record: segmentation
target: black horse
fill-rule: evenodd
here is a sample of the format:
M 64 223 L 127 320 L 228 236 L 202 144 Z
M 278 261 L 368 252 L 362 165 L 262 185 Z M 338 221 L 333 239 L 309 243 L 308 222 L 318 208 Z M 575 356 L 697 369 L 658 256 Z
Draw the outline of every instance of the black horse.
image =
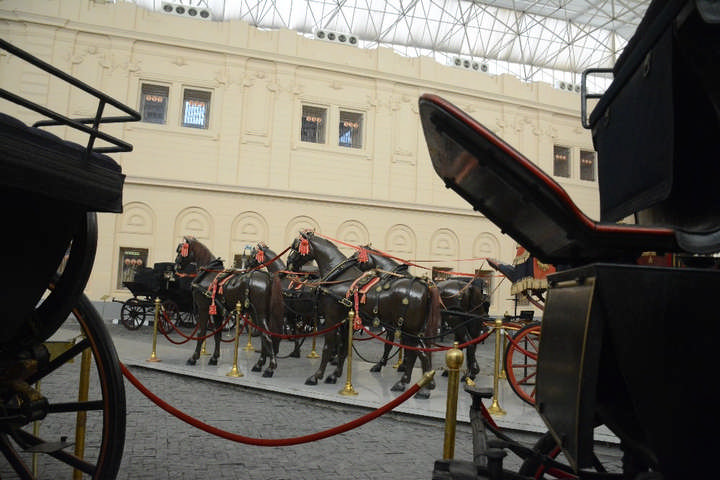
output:
M 488 315 L 490 304 L 490 299 L 486 281 L 477 277 L 467 277 L 455 276 L 437 282 L 436 285 L 440 292 L 440 298 L 443 306 L 442 315 L 443 323 L 454 332 L 455 340 L 462 344 L 480 336 L 488 330 L 484 322 L 489 319 Z M 476 359 L 477 343 L 467 345 L 466 352 L 467 376 L 474 379 L 480 369 Z
M 318 288 L 318 309 L 329 327 L 347 318 L 350 310 L 355 308 L 363 319 L 378 318 L 381 323 L 392 325 L 401 331 L 403 344 L 412 347 L 424 347 L 423 335 L 434 334 L 439 323 L 439 297 L 421 281 L 407 278 L 394 280 L 392 288 L 371 288 L 360 295 L 365 295 L 365 302 L 353 302 L 354 293 L 361 291 L 360 285 L 367 285 L 371 278 L 358 268 L 356 259 L 349 259 L 331 242 L 309 231 L 305 231 L 294 241 L 287 265 L 292 269 L 296 269 L 311 260 L 315 260 L 319 269 L 321 279 Z M 306 384 L 315 384 L 322 377 L 330 358 L 335 352 L 339 352 L 337 368 L 324 380 L 329 383 L 335 383 L 341 374 L 347 350 L 345 343 L 346 335 L 333 331 L 326 335 L 320 366 L 315 373 L 307 379 Z M 406 370 L 400 380 L 391 388 L 395 391 L 403 391 L 409 382 L 416 358 L 420 357 L 423 373 L 431 370 L 431 358 L 427 352 L 410 348 L 406 357 Z M 417 394 L 421 397 L 428 398 L 431 385 Z
M 307 276 L 301 277 L 288 271 L 285 262 L 272 250 L 266 244 L 261 242 L 254 247 L 251 253 L 253 261 L 249 265 L 254 268 L 264 264 L 273 279 L 272 289 L 273 309 L 278 308 L 284 312 L 284 325 L 291 334 L 303 333 L 316 326 L 317 317 L 316 288 L 307 284 L 302 280 L 307 280 Z M 300 348 L 303 342 L 298 338 L 294 338 L 294 348 L 288 357 L 300 358 Z
M 198 334 L 201 339 L 205 335 L 210 321 L 217 332 L 215 336 L 215 349 L 209 361 L 209 365 L 216 365 L 220 352 L 220 340 L 222 320 L 235 309 L 239 301 L 243 313 L 249 315 L 253 322 L 266 331 L 261 333 L 261 352 L 257 363 L 252 367 L 252 371 L 259 372 L 269 358 L 269 366 L 263 373 L 263 377 L 271 377 L 277 367 L 276 352 L 273 347 L 272 340 L 267 332 L 280 333 L 282 326 L 282 315 L 271 307 L 271 278 L 267 272 L 254 269 L 241 269 L 225 270 L 221 259 L 214 256 L 206 246 L 192 237 L 184 237 L 184 242 L 178 245 L 175 263 L 177 270 L 184 270 L 191 262 L 198 266 L 198 273 L 192 284 L 192 293 L 198 317 Z M 186 362 L 193 366 L 199 358 L 203 340 L 198 340 L 194 353 Z
M 453 331 L 456 339 L 459 343 L 464 343 L 481 335 L 485 330 L 483 318 L 488 312 L 490 304 L 486 281 L 478 278 L 458 277 L 454 277 L 438 282 L 430 288 L 436 288 L 439 292 L 443 310 L 441 310 L 443 323 Z M 375 269 L 381 280 L 385 283 L 397 278 L 416 278 L 409 273 L 407 264 L 399 262 L 387 255 L 373 249 L 368 244 L 350 258 L 360 259 L 361 255 L 363 260 L 358 262 L 358 267 L 365 271 Z M 476 350 L 476 343 L 466 347 L 466 357 L 468 376 L 473 379 L 480 370 L 475 356 Z M 377 373 L 387 362 L 392 345 L 386 344 L 382 358 L 370 370 Z M 425 279 L 420 279 L 426 283 Z

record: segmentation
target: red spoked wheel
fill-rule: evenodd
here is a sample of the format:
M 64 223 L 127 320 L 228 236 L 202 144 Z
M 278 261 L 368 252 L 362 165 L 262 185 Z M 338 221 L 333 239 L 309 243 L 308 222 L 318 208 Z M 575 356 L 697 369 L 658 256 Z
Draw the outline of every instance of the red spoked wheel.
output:
M 507 338 L 509 342 L 505 351 L 504 365 L 508 382 L 513 390 L 522 400 L 531 405 L 535 406 L 537 362 L 540 339 L 541 326 L 539 322 L 531 322 Z

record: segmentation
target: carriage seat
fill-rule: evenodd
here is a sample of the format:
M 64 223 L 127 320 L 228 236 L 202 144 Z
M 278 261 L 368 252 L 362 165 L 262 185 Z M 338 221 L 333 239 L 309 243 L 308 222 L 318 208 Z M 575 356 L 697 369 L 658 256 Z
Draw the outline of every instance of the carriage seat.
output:
M 557 265 L 579 265 L 600 261 L 633 262 L 643 251 L 672 252 L 684 251 L 677 242 L 675 229 L 596 222 L 590 219 L 579 209 L 561 186 L 529 160 L 460 109 L 436 95 L 426 94 L 419 99 L 420 115 L 433 166 L 448 188 L 452 189 L 529 251 L 542 262 Z
M 598 161 L 601 221 L 614 222 L 634 214 L 638 224 L 664 226 L 676 229 L 678 242 L 687 250 L 703 253 L 716 252 L 720 247 L 720 191 L 716 184 L 720 171 L 720 87 L 717 79 L 720 74 L 720 10 L 715 2 L 707 0 L 654 0 L 613 69 L 614 80 L 588 117 Z
M 110 157 L 101 153 L 91 152 L 86 159 L 86 148 L 76 143 L 64 140 L 48 131 L 26 125 L 21 121 L 7 114 L 0 113 L 0 165 L 2 169 L 0 180 L 4 187 L 17 187 L 22 186 L 23 190 L 58 200 L 63 200 L 82 207 L 89 211 L 120 212 L 122 207 L 122 190 L 125 176 L 122 174 L 120 166 Z

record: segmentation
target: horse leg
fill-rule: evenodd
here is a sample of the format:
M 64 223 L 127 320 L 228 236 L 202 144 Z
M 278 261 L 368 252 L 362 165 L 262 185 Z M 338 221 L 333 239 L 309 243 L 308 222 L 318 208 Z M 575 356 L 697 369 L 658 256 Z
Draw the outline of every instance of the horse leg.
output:
M 299 338 L 294 338 L 293 340 L 294 346 L 293 350 L 289 355 L 289 357 L 294 358 L 300 358 L 300 349 L 301 343 Z M 292 330 L 293 334 L 299 334 L 297 326 L 298 324 L 298 320 L 296 317 L 292 326 L 291 332 Z
M 277 367 L 276 346 L 277 337 L 272 337 L 266 333 L 262 333 L 262 348 L 267 351 L 269 359 L 268 367 L 263 371 L 263 377 L 268 378 L 272 377 Z M 267 320 L 263 320 L 263 324 L 266 331 L 270 331 Z
M 218 364 L 218 360 L 220 355 L 221 333 L 219 330 L 221 323 L 220 318 L 223 316 L 216 315 L 212 315 L 212 319 L 213 329 L 218 330 L 213 336 L 215 344 L 214 349 L 213 355 L 208 359 L 208 365 L 214 366 Z
M 199 327 L 197 330 L 198 339 L 196 343 L 196 347 L 192 355 L 187 359 L 186 364 L 189 365 L 195 365 L 200 357 L 203 343 L 202 337 L 206 335 L 208 321 L 209 319 L 208 306 L 201 303 L 198 304 L 198 319 Z
M 411 378 L 412 371 L 417 358 L 417 350 L 410 348 L 405 349 L 405 358 L 403 362 L 405 366 L 403 374 L 398 382 L 395 383 L 391 389 L 393 391 L 404 391 Z M 409 341 L 407 335 L 402 334 L 401 344 L 405 346 L 409 346 L 413 347 L 417 344 L 416 340 Z
M 382 367 L 386 366 L 389 358 L 389 354 L 393 344 L 385 343 L 384 346 L 383 355 L 380 361 L 379 361 L 371 367 L 370 372 L 381 372 Z M 392 341 L 394 334 L 394 330 L 388 330 L 387 337 L 388 342 Z
M 335 349 L 336 355 L 336 367 L 333 372 L 328 375 L 325 379 L 325 383 L 335 384 L 342 375 L 344 362 L 346 358 L 348 346 L 347 339 L 348 335 L 347 331 L 344 333 L 337 333 Z M 352 328 L 352 325 L 348 324 L 348 328 Z
M 264 338 L 264 334 L 261 333 L 261 349 L 259 357 L 257 361 L 250 370 L 253 372 L 258 372 L 262 371 L 262 369 L 266 361 L 267 355 L 267 350 L 265 344 Z
M 466 362 L 468 371 L 463 380 L 468 377 L 473 380 L 474 380 L 480 370 L 479 365 L 476 358 L 476 354 L 477 344 L 473 343 L 466 347 Z M 466 343 L 480 335 L 479 332 L 472 331 L 468 328 L 466 331 Z
M 326 334 L 325 333 L 324 343 L 321 356 L 320 364 L 316 372 L 306 379 L 305 384 L 308 385 L 317 385 L 319 379 L 323 378 L 325 370 L 330 359 L 330 356 L 334 354 L 335 346 L 336 332 L 332 331 Z

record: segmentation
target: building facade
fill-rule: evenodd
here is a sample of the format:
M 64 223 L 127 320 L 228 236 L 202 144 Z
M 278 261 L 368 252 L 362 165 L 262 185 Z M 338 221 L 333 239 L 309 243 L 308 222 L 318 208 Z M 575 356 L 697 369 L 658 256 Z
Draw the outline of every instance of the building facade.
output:
M 87 292 L 90 299 L 131 296 L 121 284 L 135 266 L 173 260 L 182 235 L 194 235 L 231 266 L 235 255 L 260 240 L 279 253 L 306 227 L 325 235 L 352 244 L 367 244 L 427 268 L 413 267 L 415 275 L 429 275 L 433 266 L 467 273 L 488 269 L 482 258 L 490 257 L 511 263 L 517 249 L 514 241 L 442 184 L 432 168 L 418 116 L 418 96 L 433 92 L 458 105 L 557 179 L 583 211 L 592 218 L 599 217 L 595 157 L 589 132 L 580 127 L 580 95 L 545 84 L 527 84 L 509 76 L 496 76 L 440 64 L 428 58 L 404 58 L 385 48 L 371 50 L 306 38 L 289 30 L 262 31 L 240 21 L 212 22 L 149 11 L 126 3 L 108 4 L 84 0 L 6 0 L 0 3 L 0 36 L 142 112 L 143 122 L 108 126 L 107 131 L 134 145 L 134 152 L 114 155 L 126 175 L 123 214 L 100 214 L 98 252 Z M 7 56 L 0 58 L 0 84 L 7 89 L 73 117 L 94 115 L 95 103 Z M 495 276 L 492 313 L 512 311 L 508 284 Z M 4 102 L 1 110 L 30 123 L 36 117 Z M 64 137 L 84 143 L 74 132 L 66 131 Z

